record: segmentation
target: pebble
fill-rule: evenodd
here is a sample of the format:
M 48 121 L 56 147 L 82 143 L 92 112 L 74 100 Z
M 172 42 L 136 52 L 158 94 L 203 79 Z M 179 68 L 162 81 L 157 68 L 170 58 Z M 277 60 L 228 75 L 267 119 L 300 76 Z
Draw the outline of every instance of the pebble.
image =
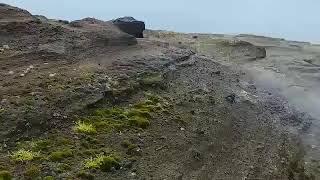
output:
M 5 99 L 2 99 L 1 102 L 1 104 L 3 104 L 7 102 L 9 100 Z
M 14 73 L 14 71 L 9 71 L 8 73 L 9 75 L 13 75 Z
M 20 77 L 24 77 L 26 75 L 22 73 L 21 75 L 20 73 Z
M 185 131 L 185 128 L 181 127 L 180 129 L 181 131 Z
M 53 74 L 49 74 L 49 77 L 53 77 L 56 76 L 56 73 L 51 73 Z
M 265 149 L 264 148 L 264 146 L 262 145 L 258 145 L 256 149 L 259 150 Z
M 136 174 L 137 173 L 133 172 L 132 171 L 131 176 L 136 176 Z
M 3 45 L 3 49 L 9 49 L 11 48 L 7 45 Z
M 53 116 L 56 117 L 60 117 L 62 115 L 59 113 L 55 113 L 57 112 L 53 113 Z

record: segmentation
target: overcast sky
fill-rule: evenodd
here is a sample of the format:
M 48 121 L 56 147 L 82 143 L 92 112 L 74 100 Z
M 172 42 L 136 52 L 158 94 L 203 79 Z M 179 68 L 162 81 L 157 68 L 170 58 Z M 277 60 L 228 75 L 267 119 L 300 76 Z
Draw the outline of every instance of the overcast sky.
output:
M 0 1 L 29 10 L 33 14 L 39 14 L 44 15 L 50 18 L 73 20 L 80 19 L 86 17 L 93 17 L 104 20 L 108 20 L 122 16 L 132 16 L 137 19 L 145 21 L 148 28 L 155 29 L 169 30 L 183 32 L 232 33 L 230 34 L 243 33 L 250 33 L 277 37 L 281 37 L 292 40 L 299 40 L 316 42 L 320 42 L 320 0 L 196 0 L 198 1 L 190 0 L 92 0 L 88 1 L 82 0 L 0 0 Z

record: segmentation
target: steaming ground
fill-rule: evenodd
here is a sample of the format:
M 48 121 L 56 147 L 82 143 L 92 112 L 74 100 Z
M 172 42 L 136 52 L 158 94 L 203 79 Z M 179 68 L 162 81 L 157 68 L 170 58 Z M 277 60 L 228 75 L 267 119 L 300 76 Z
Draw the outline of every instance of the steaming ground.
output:
M 293 122 L 287 126 L 290 131 L 296 134 L 301 138 L 304 145 L 305 156 L 304 156 L 306 166 L 310 168 L 318 165 L 318 161 L 320 158 L 320 85 L 320 46 L 304 42 L 286 41 L 282 39 L 271 38 L 247 35 L 241 35 L 234 37 L 229 37 L 226 39 L 238 39 L 246 41 L 258 46 L 262 46 L 266 48 L 267 52 L 266 58 L 253 61 L 249 60 L 238 61 L 235 59 L 226 62 L 229 63 L 239 65 L 248 73 L 254 85 L 263 92 L 259 92 L 261 93 L 267 92 L 279 97 L 279 101 L 286 106 L 287 110 L 303 119 L 298 122 Z M 262 95 L 262 97 L 268 97 L 263 95 Z
M 287 41 L 283 39 L 249 35 L 239 35 L 235 36 L 207 34 L 182 34 L 166 32 L 158 32 L 158 34 L 151 33 L 150 37 L 167 41 L 178 46 L 194 48 L 198 53 L 211 57 L 223 64 L 240 69 L 247 73 L 247 81 L 250 83 L 243 86 L 253 87 L 256 91 L 256 97 L 259 96 L 259 100 L 274 105 L 274 110 L 283 113 L 282 122 L 286 129 L 300 138 L 304 148 L 303 155 L 307 171 L 319 171 L 314 167 L 319 167 L 320 153 L 320 71 L 320 46 L 305 42 Z M 257 59 L 250 57 L 250 48 L 244 47 L 227 47 L 218 45 L 222 41 L 235 41 L 239 40 L 252 43 L 253 45 L 266 48 L 267 56 L 262 59 Z M 238 92 L 239 95 L 246 96 L 251 100 L 253 99 L 248 96 L 248 92 Z M 320 176 L 317 173 L 316 178 Z
M 293 128 L 302 138 L 305 148 L 306 156 L 305 154 L 306 166 L 311 165 L 312 167 L 316 160 L 320 160 L 320 108 L 320 88 L 319 84 L 320 76 L 320 51 L 319 46 L 303 43 L 286 42 L 275 43 L 267 48 L 268 56 L 264 59 L 258 61 L 247 63 L 243 65 L 251 74 L 258 86 L 267 89 L 273 93 L 277 93 L 285 97 L 288 103 L 288 105 L 300 112 L 305 113 L 311 120 L 307 130 Z M 250 40 L 255 44 L 264 45 L 263 41 L 258 42 L 259 38 Z

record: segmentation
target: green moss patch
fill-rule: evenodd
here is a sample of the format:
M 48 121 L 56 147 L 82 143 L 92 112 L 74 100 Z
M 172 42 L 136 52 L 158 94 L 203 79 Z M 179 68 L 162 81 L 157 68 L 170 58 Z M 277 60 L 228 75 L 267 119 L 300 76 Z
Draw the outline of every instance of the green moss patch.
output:
M 74 152 L 70 149 L 63 149 L 63 150 L 52 152 L 49 157 L 50 160 L 53 161 L 60 161 L 64 159 L 65 158 L 72 157 L 73 153 Z
M 83 171 L 78 172 L 77 175 L 78 178 L 88 180 L 94 180 L 94 176 L 88 172 L 81 170 Z
M 97 131 L 104 132 L 102 131 L 109 132 L 113 129 L 119 129 L 119 130 L 130 127 L 136 127 L 144 129 L 150 125 L 150 120 L 152 117 L 152 113 L 163 111 L 167 105 L 163 99 L 159 97 L 150 94 L 146 94 L 147 98 L 132 105 L 128 107 L 122 108 L 118 107 L 98 109 L 93 112 L 91 116 L 86 117 L 79 121 L 83 124 L 78 123 L 77 125 L 92 124 L 91 128 L 92 127 L 97 129 Z
M 74 129 L 75 132 L 86 134 L 95 134 L 96 132 L 96 130 L 94 126 L 90 123 L 79 121 L 77 122 L 76 123 L 76 124 L 73 129 Z
M 60 163 L 57 167 L 56 171 L 59 173 L 67 172 L 71 170 L 73 168 L 68 164 L 64 163 Z
M 28 150 L 21 149 L 12 153 L 11 158 L 15 161 L 20 161 L 22 162 L 27 161 L 31 161 L 35 159 L 36 158 L 40 157 L 40 153 L 39 152 L 35 152 Z
M 129 122 L 130 125 L 145 129 L 150 125 L 150 121 L 146 118 L 138 116 L 132 116 L 134 117 L 130 117 Z
M 47 176 L 42 179 L 44 180 L 54 180 L 56 179 L 52 176 Z
M 120 168 L 120 163 L 119 158 L 112 156 L 98 155 L 100 156 L 98 156 L 94 158 L 86 159 L 84 163 L 84 167 L 87 169 L 99 169 L 103 171 L 110 171 L 112 167 L 113 168 L 117 169 Z
M 71 176 L 79 170 L 79 166 L 74 166 L 82 162 L 83 172 L 95 172 L 91 170 L 100 170 L 106 172 L 112 169 L 119 169 L 121 160 L 114 154 L 113 147 L 118 145 L 111 145 L 105 141 L 113 130 L 141 130 L 146 128 L 151 125 L 151 120 L 155 113 L 162 112 L 168 108 L 168 103 L 160 97 L 149 94 L 146 94 L 144 99 L 124 107 L 116 107 L 95 109 L 87 116 L 82 118 L 78 118 L 74 126 L 71 127 L 71 133 L 62 133 L 61 130 L 53 130 L 46 134 L 44 138 L 17 143 L 16 151 L 11 153 L 10 158 L 15 161 L 24 163 L 14 163 L 24 170 L 24 175 L 26 179 L 36 179 L 41 177 L 43 170 L 49 173 L 52 171 L 56 174 L 61 174 L 61 178 L 71 171 Z M 120 141 L 122 147 L 121 151 L 127 156 L 135 155 L 138 146 L 130 141 Z M 93 178 L 90 174 L 83 173 L 76 176 L 85 179 L 86 177 Z
M 25 171 L 24 175 L 26 178 L 27 179 L 34 179 L 40 175 L 41 170 L 39 166 L 35 165 L 30 165 L 29 167 L 28 165 Z
M 12 178 L 12 176 L 10 172 L 5 170 L 1 170 L 0 173 L 0 180 L 11 180 Z

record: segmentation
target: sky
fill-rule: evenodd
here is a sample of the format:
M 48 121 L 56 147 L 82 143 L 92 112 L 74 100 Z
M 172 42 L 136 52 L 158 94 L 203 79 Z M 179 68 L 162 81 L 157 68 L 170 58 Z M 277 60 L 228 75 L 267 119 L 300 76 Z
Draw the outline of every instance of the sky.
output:
M 88 1 L 82 0 L 0 0 L 1 2 L 20 7 L 26 9 L 33 14 L 37 14 L 44 15 L 49 18 L 59 19 L 74 20 L 80 19 L 86 17 L 92 17 L 103 20 L 108 20 L 124 16 L 132 16 L 139 20 L 145 21 L 147 28 L 184 32 L 215 33 L 233 34 L 246 33 L 284 38 L 291 40 L 307 41 L 320 43 L 320 13 L 319 9 L 320 5 L 320 0 L 196 0 L 135 0 L 92 0 Z

